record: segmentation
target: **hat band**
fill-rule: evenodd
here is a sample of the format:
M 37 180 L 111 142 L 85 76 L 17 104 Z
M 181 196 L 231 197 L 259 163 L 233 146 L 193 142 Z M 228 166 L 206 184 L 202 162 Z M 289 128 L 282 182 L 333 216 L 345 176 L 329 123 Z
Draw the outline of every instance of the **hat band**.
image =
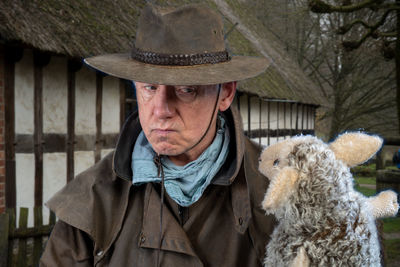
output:
M 144 63 L 158 65 L 183 66 L 187 66 L 205 64 L 213 64 L 225 62 L 230 60 L 231 58 L 227 51 L 213 52 L 194 54 L 166 54 L 143 51 L 135 47 L 133 47 L 131 54 L 131 58 Z

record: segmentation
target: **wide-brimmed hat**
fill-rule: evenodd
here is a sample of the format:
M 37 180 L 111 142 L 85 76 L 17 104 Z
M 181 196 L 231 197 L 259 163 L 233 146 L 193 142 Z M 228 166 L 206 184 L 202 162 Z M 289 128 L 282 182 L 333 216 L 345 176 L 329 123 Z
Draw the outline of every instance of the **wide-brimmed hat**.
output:
M 199 85 L 216 84 L 233 81 L 237 81 L 256 76 L 264 71 L 270 63 L 265 58 L 245 56 L 237 56 L 231 55 L 227 52 L 224 39 L 223 23 L 220 15 L 206 6 L 197 4 L 171 9 L 162 8 L 151 5 L 146 6 L 142 11 L 139 19 L 135 43 L 130 53 L 116 54 L 109 54 L 86 58 L 85 63 L 107 74 L 125 79 L 148 83 L 170 85 Z

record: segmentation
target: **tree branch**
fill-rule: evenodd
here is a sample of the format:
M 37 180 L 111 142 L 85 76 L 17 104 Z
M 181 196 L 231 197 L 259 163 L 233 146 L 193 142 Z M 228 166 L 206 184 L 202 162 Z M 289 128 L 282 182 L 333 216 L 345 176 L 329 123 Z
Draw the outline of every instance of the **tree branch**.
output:
M 369 37 L 373 37 L 377 38 L 375 32 L 378 28 L 384 24 L 388 16 L 393 10 L 387 10 L 382 16 L 380 20 L 375 24 L 373 25 L 369 25 L 364 22 L 362 23 L 361 24 L 368 29 L 367 33 L 362 36 L 358 41 L 343 41 L 343 45 L 346 49 L 350 51 L 356 49 L 361 46 L 362 43 Z M 360 23 L 360 20 L 355 20 L 347 26 L 340 27 L 347 29 L 344 33 L 348 32 L 353 26 Z
M 379 21 L 375 24 L 374 25 L 370 25 L 363 21 L 359 19 L 357 19 L 346 25 L 340 27 L 338 31 L 336 32 L 339 34 L 344 34 L 348 32 L 354 26 L 358 24 L 360 24 L 365 27 L 363 28 L 369 29 L 374 31 L 385 23 L 388 16 L 393 10 L 387 10 L 382 16 Z
M 358 19 L 357 19 L 346 25 L 341 26 L 337 31 L 337 34 L 343 35 L 350 31 L 352 27 L 358 24 L 361 24 L 365 28 L 369 28 L 373 27 L 367 24 L 367 23 L 362 20 Z
M 384 1 L 382 0 L 366 0 L 360 3 L 340 6 L 331 5 L 321 0 L 310 0 L 309 2 L 309 6 L 312 12 L 317 13 L 330 13 L 335 12 L 348 13 L 369 7 L 374 7 L 378 4 L 382 3 Z
M 397 32 L 377 32 L 375 33 L 379 36 L 377 37 L 395 37 L 397 36 Z

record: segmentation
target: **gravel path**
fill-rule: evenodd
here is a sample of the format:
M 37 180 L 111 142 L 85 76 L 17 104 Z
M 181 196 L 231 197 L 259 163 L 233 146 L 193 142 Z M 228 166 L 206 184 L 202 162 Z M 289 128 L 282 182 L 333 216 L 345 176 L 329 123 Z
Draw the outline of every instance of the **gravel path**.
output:
M 384 233 L 383 236 L 385 240 L 400 239 L 400 232 L 397 232 L 393 233 Z
M 376 189 L 376 185 L 372 184 L 359 184 L 360 187 L 363 187 L 371 189 Z

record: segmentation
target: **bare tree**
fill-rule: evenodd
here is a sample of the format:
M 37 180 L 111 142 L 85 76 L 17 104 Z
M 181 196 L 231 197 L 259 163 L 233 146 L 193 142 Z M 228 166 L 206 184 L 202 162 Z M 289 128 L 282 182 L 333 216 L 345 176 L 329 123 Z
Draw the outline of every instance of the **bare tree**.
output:
M 299 64 L 305 72 L 319 87 L 322 93 L 332 105 L 323 114 L 322 119 L 329 122 L 329 130 L 325 133 L 329 139 L 345 130 L 363 129 L 384 134 L 391 134 L 397 130 L 396 118 L 392 108 L 396 105 L 393 97 L 395 85 L 394 76 L 394 66 L 392 62 L 388 62 L 380 55 L 381 47 L 376 43 L 368 39 L 363 46 L 356 50 L 350 51 L 342 45 L 345 36 L 336 34 L 337 26 L 355 20 L 356 16 L 368 16 L 373 19 L 372 15 L 367 12 L 349 13 L 343 13 L 323 14 L 310 12 L 308 5 L 309 0 L 295 0 L 289 1 L 266 0 L 252 2 L 259 18 L 264 21 L 270 30 L 284 45 L 286 49 Z M 362 37 L 362 32 L 352 32 L 352 38 Z M 262 13 L 266 14 L 263 18 Z
M 336 33 L 344 35 L 346 39 L 342 43 L 344 48 L 349 51 L 358 49 L 362 46 L 372 46 L 371 39 L 377 42 L 376 46 L 380 46 L 381 53 L 387 59 L 395 58 L 396 92 L 396 100 L 398 125 L 400 125 L 400 40 L 399 36 L 400 32 L 400 0 L 391 1 L 387 0 L 367 0 L 357 1 L 344 0 L 339 2 L 335 1 L 309 0 L 310 11 L 320 14 L 353 14 L 354 18 L 349 21 L 340 21 L 335 24 L 337 28 Z M 397 132 L 400 133 L 400 127 Z

